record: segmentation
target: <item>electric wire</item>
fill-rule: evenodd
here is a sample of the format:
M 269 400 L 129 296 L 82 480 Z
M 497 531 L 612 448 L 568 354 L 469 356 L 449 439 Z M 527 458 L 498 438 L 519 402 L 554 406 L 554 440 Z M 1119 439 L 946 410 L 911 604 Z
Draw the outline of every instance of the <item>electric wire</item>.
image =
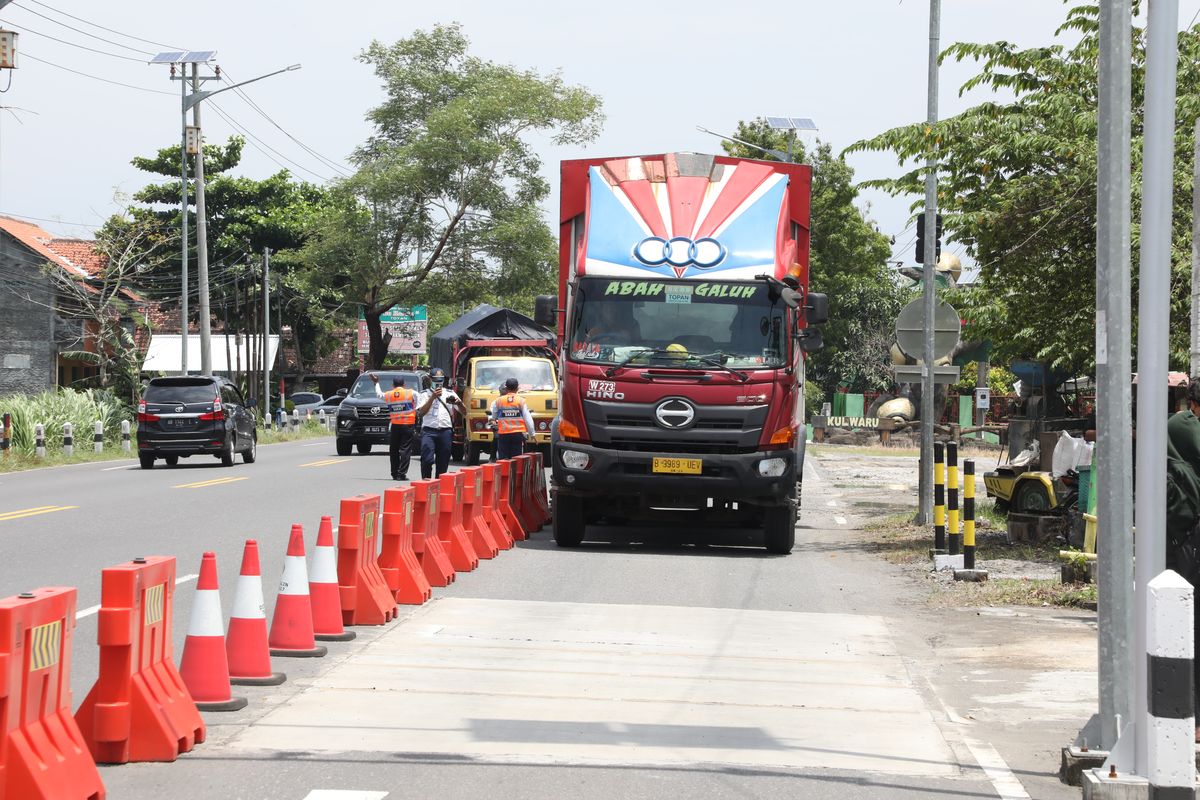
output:
M 125 33 L 82 18 L 48 5 L 38 0 L 25 0 L 55 13 L 75 20 L 90 26 L 134 40 L 173 50 L 179 50 L 186 51 L 186 48 L 166 44 Z M 13 3 L 14 6 L 25 8 L 18 3 Z
M 113 85 L 145 92 L 176 97 L 175 93 L 143 87 L 112 80 L 69 68 L 45 59 L 39 58 L 27 52 L 23 52 L 22 56 L 58 69 L 87 78 Z
M 236 121 L 214 101 L 210 99 L 208 103 L 216 112 L 222 118 L 232 127 L 277 155 L 297 168 L 313 176 L 322 181 L 328 182 L 333 179 L 314 171 L 287 156 L 258 137 L 242 124 Z M 288 168 L 272 157 L 275 162 L 285 169 Z
M 140 58 L 118 54 L 90 47 L 46 34 L 32 29 L 26 26 L 9 21 L 4 23 L 19 30 L 50 40 L 83 50 L 119 59 L 130 61 L 141 64 L 145 64 L 145 60 Z
M 97 40 L 135 52 L 150 56 L 156 55 L 153 52 L 140 49 L 120 42 L 105 38 L 67 24 L 22 5 L 14 1 L 11 5 L 22 9 L 52 23 Z

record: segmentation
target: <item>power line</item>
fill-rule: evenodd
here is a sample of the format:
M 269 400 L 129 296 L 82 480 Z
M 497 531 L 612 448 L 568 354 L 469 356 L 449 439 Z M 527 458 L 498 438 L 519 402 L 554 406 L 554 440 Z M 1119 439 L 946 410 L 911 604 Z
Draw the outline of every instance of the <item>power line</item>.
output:
M 167 45 L 162 43 L 125 33 L 121 31 L 109 28 L 63 11 L 36 0 L 26 0 L 58 14 L 78 21 L 90 26 L 134 40 L 139 41 L 172 50 L 186 50 L 189 49 L 172 45 Z M 14 2 L 13 5 L 24 8 L 24 6 Z M 33 13 L 38 13 L 31 11 L 33 10 L 25 8 Z
M 69 68 L 61 65 L 32 55 L 23 50 L 22 56 L 58 69 L 98 81 L 139 91 L 171 96 L 176 97 L 175 93 L 138 86 L 108 79 Z
M 248 137 L 254 140 L 280 157 L 292 164 L 297 168 L 325 182 L 333 180 L 327 176 L 322 175 L 306 167 L 282 153 L 251 132 L 243 125 L 236 121 L 212 100 L 208 100 L 209 104 L 225 121 Z M 272 158 L 278 165 L 287 170 L 280 162 Z
M 93 34 L 85 30 L 79 29 L 14 2 L 11 4 L 52 23 L 97 40 L 135 52 L 141 53 L 145 55 L 153 56 L 154 52 L 139 49 L 134 47 Z
M 144 64 L 144 59 L 113 53 L 106 51 L 93 48 L 36 31 L 26 26 L 10 22 L 5 24 L 26 32 L 80 49 L 99 54 L 105 55 L 110 57 L 134 62 Z

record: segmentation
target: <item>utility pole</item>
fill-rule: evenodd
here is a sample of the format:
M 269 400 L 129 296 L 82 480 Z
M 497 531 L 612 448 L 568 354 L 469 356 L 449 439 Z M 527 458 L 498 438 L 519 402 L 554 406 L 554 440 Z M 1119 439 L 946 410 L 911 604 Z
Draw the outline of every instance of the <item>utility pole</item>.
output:
M 1194 130 L 1194 153 L 1192 251 L 1191 313 L 1190 318 L 1190 366 L 1189 377 L 1194 378 L 1200 374 L 1200 119 L 1197 119 Z
M 930 0 L 928 85 L 927 100 L 927 172 L 925 181 L 924 238 L 925 243 L 923 281 L 924 335 L 921 404 L 921 451 L 919 481 L 919 508 L 916 523 L 922 525 L 930 524 L 932 516 L 933 461 L 935 373 L 933 363 L 935 359 L 934 326 L 936 276 L 937 218 L 937 156 L 932 132 L 938 121 L 938 63 L 940 32 L 940 0 Z
M 263 334 L 262 363 L 263 385 L 263 398 L 262 407 L 265 421 L 270 421 L 270 374 L 271 366 L 269 336 L 270 328 L 269 274 L 270 254 L 270 248 L 263 246 Z
M 201 367 L 201 375 L 212 375 L 207 240 L 203 146 L 200 105 L 198 102 L 192 105 L 193 124 L 196 129 L 198 139 L 195 166 L 197 222 L 196 220 L 199 324 Z M 193 62 L 191 79 L 193 96 L 200 91 L 199 64 Z
M 1110 752 L 1118 739 L 1117 719 L 1133 721 L 1135 660 L 1134 639 L 1132 504 L 1131 277 L 1131 0 L 1104 0 L 1100 4 L 1100 53 L 1099 58 L 1096 303 L 1097 427 L 1096 447 L 1098 584 L 1098 660 L 1100 745 Z
M 1138 532 L 1135 542 L 1136 632 L 1134 653 L 1147 653 L 1147 584 L 1165 568 L 1167 394 L 1169 306 L 1173 204 L 1174 135 L 1178 49 L 1178 0 L 1155 0 L 1148 9 L 1146 54 L 1142 206 L 1138 308 L 1140 324 L 1138 329 L 1137 458 L 1135 525 Z M 1136 774 L 1146 776 L 1149 768 L 1148 693 L 1148 670 L 1146 658 L 1137 658 L 1136 665 L 1134 732 Z
M 181 307 L 181 374 L 186 376 L 188 372 L 189 319 L 189 251 L 188 228 L 188 176 L 187 153 L 188 128 L 187 121 L 187 80 L 181 80 L 181 113 L 182 117 L 181 134 Z M 174 65 L 172 65 L 172 75 L 174 72 Z M 186 70 L 185 66 L 180 68 Z

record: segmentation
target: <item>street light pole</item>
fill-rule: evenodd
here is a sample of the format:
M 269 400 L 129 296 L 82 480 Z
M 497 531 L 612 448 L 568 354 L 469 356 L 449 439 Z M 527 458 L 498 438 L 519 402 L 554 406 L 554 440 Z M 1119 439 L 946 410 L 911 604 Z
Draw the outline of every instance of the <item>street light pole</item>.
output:
M 200 106 L 199 102 L 194 102 L 192 106 L 193 122 L 198 138 L 195 165 L 196 191 L 196 213 L 197 259 L 200 349 L 201 363 L 201 375 L 212 375 L 211 353 L 211 335 L 209 297 L 208 262 L 203 145 Z M 193 62 L 191 80 L 193 97 L 200 93 L 199 64 Z
M 188 216 L 187 210 L 188 200 L 187 131 L 187 80 L 181 80 L 181 197 L 181 307 L 180 311 L 181 323 L 181 374 L 186 376 L 188 372 L 189 316 L 189 261 Z
M 935 373 L 933 363 L 935 359 L 934 327 L 936 270 L 937 220 L 937 155 L 932 131 L 938 121 L 938 65 L 940 30 L 940 0 L 930 0 L 928 85 L 927 104 L 927 172 L 925 181 L 924 238 L 925 243 L 923 281 L 924 337 L 922 378 L 920 439 L 921 447 L 919 482 L 919 508 L 916 522 L 920 525 L 930 524 L 932 514 Z

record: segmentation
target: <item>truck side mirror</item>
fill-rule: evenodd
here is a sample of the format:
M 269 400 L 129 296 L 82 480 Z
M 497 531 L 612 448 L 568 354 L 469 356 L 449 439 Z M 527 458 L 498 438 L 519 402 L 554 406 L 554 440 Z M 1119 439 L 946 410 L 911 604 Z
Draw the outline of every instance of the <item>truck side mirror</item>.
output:
M 557 297 L 553 296 L 537 296 L 535 299 L 534 321 L 539 325 L 549 328 L 555 328 L 557 325 Z
M 808 293 L 805 305 L 806 319 L 808 325 L 818 325 L 823 324 L 828 321 L 829 316 L 827 295 L 820 293 Z
M 338 397 L 344 397 L 348 395 L 348 388 L 339 388 L 336 393 Z
M 805 353 L 812 353 L 820 350 L 824 348 L 823 338 L 819 330 L 815 328 L 807 328 L 800 331 L 796 334 L 796 340 L 801 351 Z

